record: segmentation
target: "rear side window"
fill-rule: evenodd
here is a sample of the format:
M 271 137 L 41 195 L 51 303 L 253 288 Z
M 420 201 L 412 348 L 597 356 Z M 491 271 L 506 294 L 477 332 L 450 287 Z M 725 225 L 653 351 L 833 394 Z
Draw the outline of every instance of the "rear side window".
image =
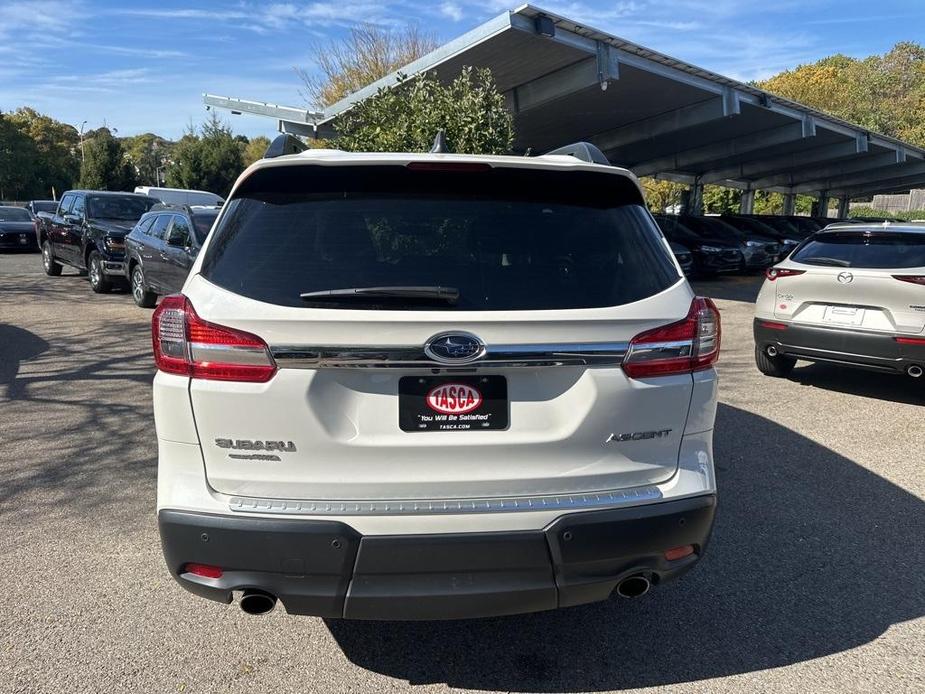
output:
M 166 214 L 162 214 L 157 216 L 148 233 L 152 237 L 162 240 L 164 240 L 169 225 L 172 217 L 172 215 Z
M 469 310 L 530 310 L 602 307 L 624 304 L 654 295 L 680 280 L 675 267 L 634 186 L 624 178 L 607 174 L 546 172 L 516 169 L 467 172 L 410 171 L 404 167 L 286 167 L 259 171 L 229 204 L 204 260 L 202 274 L 213 283 L 244 296 L 280 305 L 331 308 L 363 308 Z M 459 290 L 456 303 L 440 302 L 363 300 L 304 302 L 300 293 L 367 287 L 447 287 Z
M 204 242 L 213 224 L 218 213 L 216 212 L 200 213 L 193 214 L 191 218 L 193 225 L 195 236 L 200 245 Z
M 803 264 L 838 267 L 875 269 L 884 268 L 910 268 L 925 267 L 925 233 L 904 232 L 900 233 L 879 232 L 869 233 L 849 231 L 850 232 L 827 232 L 811 238 L 795 250 L 790 259 Z

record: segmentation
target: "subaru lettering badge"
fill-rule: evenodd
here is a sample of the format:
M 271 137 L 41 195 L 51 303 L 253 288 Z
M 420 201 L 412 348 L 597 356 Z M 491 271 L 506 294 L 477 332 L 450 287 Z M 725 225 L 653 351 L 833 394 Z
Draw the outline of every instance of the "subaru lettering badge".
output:
M 847 284 L 853 282 L 853 274 L 849 272 L 841 272 L 837 276 L 838 283 Z
M 434 361 L 447 364 L 461 364 L 476 360 L 484 356 L 486 350 L 484 342 L 473 334 L 464 332 L 445 332 L 434 336 L 425 344 L 424 351 L 426 356 Z

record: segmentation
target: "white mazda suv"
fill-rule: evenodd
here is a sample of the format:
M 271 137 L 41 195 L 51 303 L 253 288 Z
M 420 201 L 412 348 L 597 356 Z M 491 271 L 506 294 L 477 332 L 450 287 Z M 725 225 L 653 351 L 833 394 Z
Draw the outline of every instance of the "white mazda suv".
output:
M 798 360 L 825 362 L 921 377 L 925 366 L 925 225 L 881 224 L 832 224 L 809 237 L 785 260 L 767 271 L 766 279 L 757 299 L 754 324 L 755 356 L 758 369 L 768 376 L 783 377 L 790 373 Z

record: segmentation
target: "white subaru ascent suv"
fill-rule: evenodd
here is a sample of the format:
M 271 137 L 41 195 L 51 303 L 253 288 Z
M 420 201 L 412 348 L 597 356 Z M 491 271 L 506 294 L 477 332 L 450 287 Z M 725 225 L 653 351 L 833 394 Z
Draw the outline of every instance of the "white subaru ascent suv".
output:
M 181 292 L 163 299 L 153 316 L 154 404 L 159 448 L 158 521 L 166 563 L 177 582 L 197 595 L 261 614 L 281 601 L 289 613 L 358 619 L 442 619 L 514 614 L 637 595 L 688 570 L 704 553 L 713 521 L 716 493 L 712 448 L 721 319 L 712 302 L 694 295 L 645 204 L 636 178 L 586 145 L 536 157 L 361 153 L 303 149 L 283 135 L 238 179 Z

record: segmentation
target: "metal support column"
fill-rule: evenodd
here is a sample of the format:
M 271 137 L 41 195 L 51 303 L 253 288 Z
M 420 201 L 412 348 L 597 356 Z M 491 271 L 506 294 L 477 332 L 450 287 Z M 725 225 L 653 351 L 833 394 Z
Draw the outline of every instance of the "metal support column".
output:
M 698 181 L 690 185 L 689 209 L 687 210 L 687 214 L 696 215 L 703 215 L 703 184 L 699 182 L 699 176 L 697 180 Z
M 753 214 L 755 195 L 755 191 L 750 189 L 751 190 L 742 190 L 740 198 L 740 214 Z
M 848 218 L 850 198 L 846 195 L 844 195 L 839 197 L 838 212 L 838 219 L 843 219 Z
M 794 215 L 795 211 L 795 193 L 784 193 L 783 196 L 783 209 L 782 214 L 786 216 L 790 216 Z
M 824 217 L 828 217 L 828 210 L 830 197 L 827 191 L 823 191 L 819 193 L 818 204 L 818 209 L 817 216 Z

